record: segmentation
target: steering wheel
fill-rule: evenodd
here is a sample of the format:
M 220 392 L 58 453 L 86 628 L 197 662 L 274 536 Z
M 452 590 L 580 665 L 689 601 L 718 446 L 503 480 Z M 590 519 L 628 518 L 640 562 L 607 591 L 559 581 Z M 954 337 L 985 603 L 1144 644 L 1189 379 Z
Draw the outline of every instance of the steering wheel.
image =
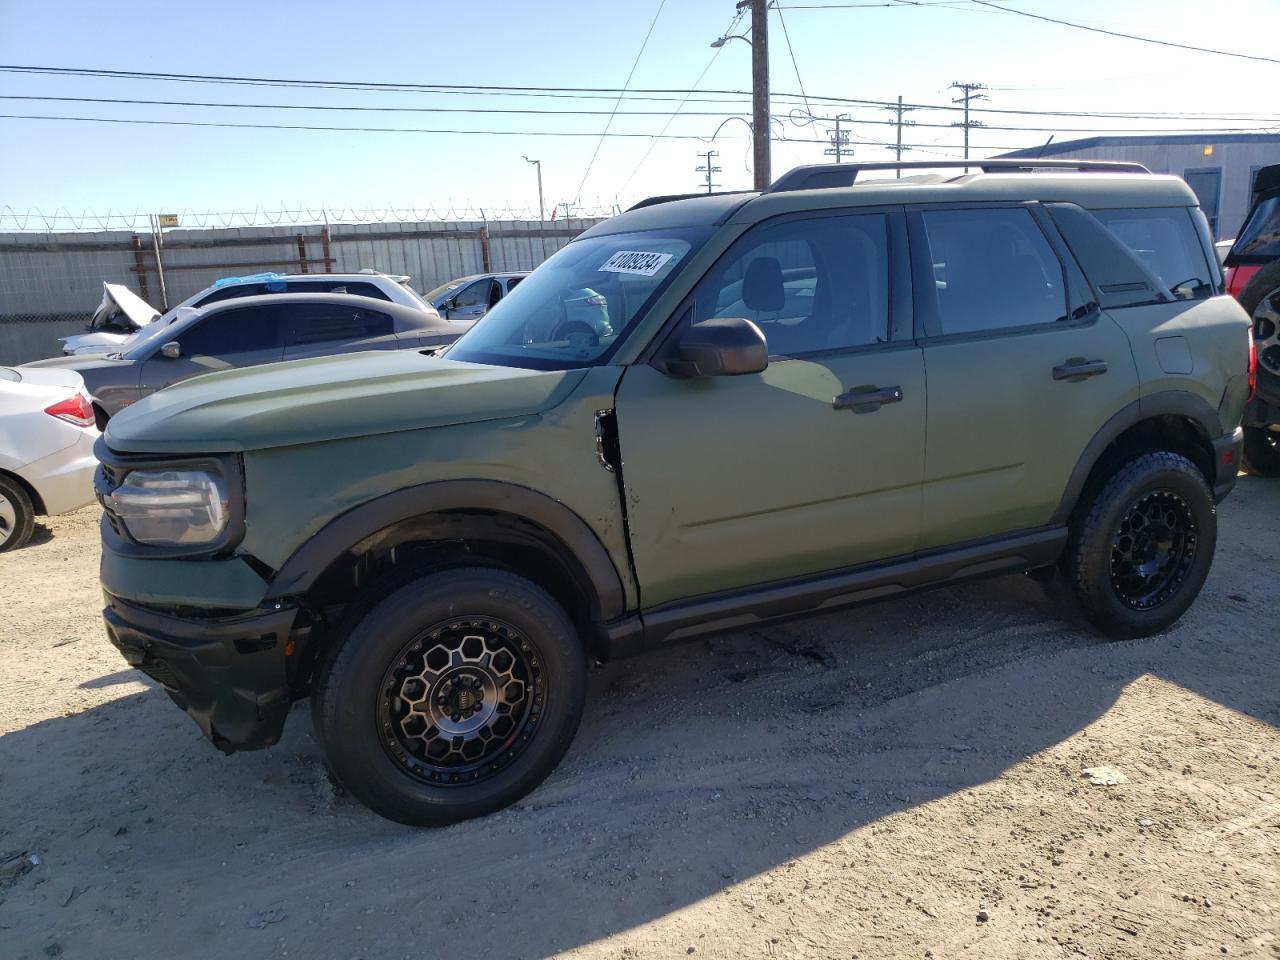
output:
M 577 350 L 585 350 L 600 346 L 599 334 L 588 324 L 581 321 L 569 321 L 559 325 L 553 333 L 553 339 L 564 339 L 568 340 L 570 347 Z

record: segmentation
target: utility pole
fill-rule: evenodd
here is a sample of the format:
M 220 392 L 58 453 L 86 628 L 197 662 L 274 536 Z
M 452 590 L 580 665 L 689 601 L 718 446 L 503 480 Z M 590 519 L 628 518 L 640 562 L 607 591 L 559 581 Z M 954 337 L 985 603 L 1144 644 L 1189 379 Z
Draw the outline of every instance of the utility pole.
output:
M 765 190 L 771 182 L 769 61 L 767 0 L 740 0 L 736 8 L 751 7 L 752 82 L 753 114 L 752 126 L 754 183 L 757 190 Z
M 901 162 L 903 152 L 912 148 L 903 146 L 903 126 L 913 125 L 914 121 L 904 121 L 904 113 L 916 108 L 903 106 L 903 99 L 900 94 L 897 99 L 897 105 L 883 108 L 895 114 L 895 124 L 897 132 L 895 150 L 896 161 Z M 901 178 L 901 168 L 895 172 L 897 177 Z
M 834 117 L 835 129 L 829 135 L 832 146 L 824 149 L 824 155 L 834 156 L 837 164 L 841 163 L 843 154 L 847 153 L 852 154 L 852 149 L 849 145 L 849 131 L 840 129 L 842 121 L 848 121 L 852 118 L 846 114 L 840 114 Z
M 695 168 L 697 172 L 705 172 L 705 177 L 707 192 L 709 194 L 713 193 L 713 188 L 719 185 L 714 183 L 712 178 L 714 173 L 721 172 L 722 167 L 714 165 L 713 158 L 719 155 L 717 151 L 709 150 L 704 153 L 699 153 L 698 156 L 705 158 L 706 163 Z
M 970 147 L 970 139 L 969 134 L 971 129 L 983 126 L 981 121 L 970 121 L 970 105 L 973 100 L 987 99 L 986 95 L 976 92 L 987 88 L 985 84 L 975 83 L 953 82 L 949 87 L 963 91 L 962 97 L 953 99 L 953 103 L 963 104 L 964 110 L 964 121 L 960 124 L 952 124 L 952 126 L 961 126 L 964 130 L 964 160 L 969 159 Z

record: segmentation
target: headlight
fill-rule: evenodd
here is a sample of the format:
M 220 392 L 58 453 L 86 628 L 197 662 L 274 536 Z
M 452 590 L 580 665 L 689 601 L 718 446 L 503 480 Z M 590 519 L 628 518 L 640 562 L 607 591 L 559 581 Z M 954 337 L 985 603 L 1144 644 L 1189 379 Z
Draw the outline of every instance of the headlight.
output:
M 139 543 L 162 546 L 199 546 L 214 543 L 222 536 L 229 523 L 231 506 L 225 479 L 218 474 L 199 470 L 132 470 L 106 498 L 108 509 L 123 525 L 129 536 Z

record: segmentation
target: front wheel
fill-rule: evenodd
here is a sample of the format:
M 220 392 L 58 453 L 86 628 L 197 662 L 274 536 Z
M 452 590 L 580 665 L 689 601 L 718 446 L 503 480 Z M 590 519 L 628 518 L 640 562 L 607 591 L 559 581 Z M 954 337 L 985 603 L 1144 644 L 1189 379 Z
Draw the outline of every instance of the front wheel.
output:
M 332 773 L 348 792 L 383 816 L 412 825 L 441 825 L 495 811 L 525 796 L 551 772 L 567 750 L 579 725 L 585 700 L 586 668 L 583 646 L 568 615 L 544 590 L 520 576 L 490 568 L 465 568 L 425 575 L 392 591 L 356 620 L 319 667 L 312 699 L 313 721 Z
M 1116 469 L 1077 514 L 1058 574 L 1062 591 L 1068 594 L 1088 621 L 1103 633 L 1119 640 L 1155 634 L 1177 621 L 1196 598 L 1209 572 L 1216 544 L 1216 507 L 1202 473 L 1185 457 L 1168 451 L 1143 454 Z

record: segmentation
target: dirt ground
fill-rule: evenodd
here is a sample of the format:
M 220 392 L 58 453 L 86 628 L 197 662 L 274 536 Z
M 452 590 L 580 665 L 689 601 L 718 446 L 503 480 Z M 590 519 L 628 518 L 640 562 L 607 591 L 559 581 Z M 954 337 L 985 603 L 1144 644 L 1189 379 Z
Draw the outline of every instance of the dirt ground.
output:
M 1218 557 L 1202 597 L 1175 630 L 1143 642 L 1109 643 L 1062 625 L 1029 579 L 1002 578 L 795 623 L 697 641 L 594 670 L 585 724 L 560 770 L 515 809 L 439 831 L 412 830 L 383 821 L 335 792 L 323 772 L 304 707 L 293 714 L 280 746 L 223 758 L 155 685 L 127 667 L 106 642 L 98 619 L 96 511 L 49 521 L 31 548 L 0 556 L 0 958 L 367 958 L 644 957 L 803 958 L 1280 957 L 1280 626 L 1280 482 L 1245 478 L 1223 507 Z M 1082 770 L 1110 766 L 1121 783 L 1094 785 Z

